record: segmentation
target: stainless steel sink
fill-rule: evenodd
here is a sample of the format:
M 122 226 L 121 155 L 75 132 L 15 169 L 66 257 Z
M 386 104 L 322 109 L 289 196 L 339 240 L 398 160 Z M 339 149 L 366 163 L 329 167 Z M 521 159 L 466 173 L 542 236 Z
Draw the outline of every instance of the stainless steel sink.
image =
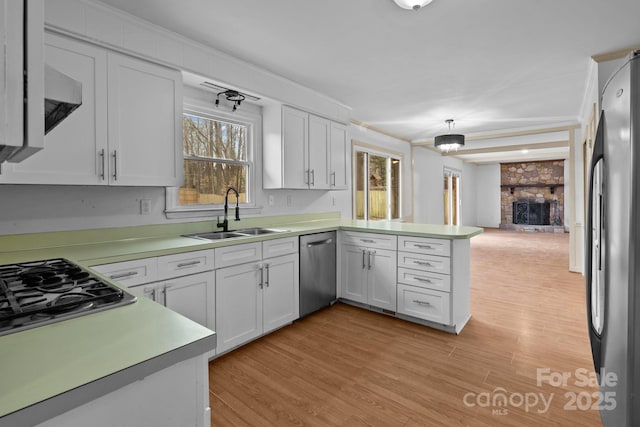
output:
M 250 228 L 233 231 L 237 233 L 253 236 L 268 234 L 284 232 L 288 230 L 273 229 L 258 227 L 253 227 L 255 228 Z
M 202 233 L 198 234 L 184 235 L 184 237 L 188 237 L 206 240 L 219 240 L 232 238 L 243 237 L 248 237 L 244 234 L 240 234 L 236 232 L 227 232 L 220 231 L 216 232 L 212 232 Z
M 238 238 L 256 236 L 275 233 L 284 232 L 288 230 L 273 229 L 257 227 L 231 231 L 218 231 L 185 235 L 182 237 L 188 237 L 206 240 L 220 240 L 234 238 Z

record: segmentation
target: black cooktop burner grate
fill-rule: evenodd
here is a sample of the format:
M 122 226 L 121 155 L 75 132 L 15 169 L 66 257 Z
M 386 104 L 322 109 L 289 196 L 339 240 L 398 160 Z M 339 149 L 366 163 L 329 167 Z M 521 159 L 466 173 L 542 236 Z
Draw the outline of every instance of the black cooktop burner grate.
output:
M 65 259 L 55 259 L 0 266 L 0 335 L 93 312 L 115 307 L 135 301 L 135 297 L 117 287 L 105 282 L 73 263 Z

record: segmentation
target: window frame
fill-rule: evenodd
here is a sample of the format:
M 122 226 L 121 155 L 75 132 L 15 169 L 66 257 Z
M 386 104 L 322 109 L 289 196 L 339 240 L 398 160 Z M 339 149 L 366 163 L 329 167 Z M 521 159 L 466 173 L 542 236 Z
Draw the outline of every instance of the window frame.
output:
M 247 165 L 247 181 L 246 190 L 248 203 L 240 203 L 241 211 L 251 214 L 259 214 L 262 208 L 256 205 L 257 191 L 256 159 L 258 158 L 259 141 L 261 141 L 262 117 L 258 106 L 251 106 L 243 103 L 243 107 L 233 112 L 221 108 L 217 108 L 211 103 L 197 99 L 184 99 L 182 116 L 186 114 L 213 120 L 222 121 L 247 127 L 247 160 L 216 159 L 215 163 Z M 166 200 L 165 214 L 168 219 L 179 218 L 187 218 L 208 217 L 224 213 L 224 204 L 206 204 L 184 205 L 179 203 L 179 187 L 167 187 L 165 191 Z M 191 156 L 183 156 L 188 160 Z M 201 158 L 193 157 L 193 159 L 201 160 Z M 234 205 L 235 199 L 231 198 Z M 184 160 L 181 165 L 184 167 Z
M 357 153 L 362 152 L 368 155 L 373 155 L 387 158 L 387 187 L 388 185 L 387 207 L 386 211 L 387 217 L 384 219 L 373 220 L 368 218 L 369 214 L 368 204 L 365 197 L 365 206 L 363 207 L 365 215 L 364 221 L 389 221 L 400 222 L 404 221 L 403 194 L 403 188 L 404 182 L 403 175 L 405 166 L 404 155 L 405 154 L 360 142 L 354 140 L 352 147 L 352 218 L 356 220 L 357 212 Z M 390 218 L 391 210 L 390 202 L 392 190 L 390 175 L 391 172 L 390 163 L 392 159 L 399 160 L 400 164 L 398 178 L 398 218 Z M 368 191 L 368 178 L 364 180 L 366 191 Z

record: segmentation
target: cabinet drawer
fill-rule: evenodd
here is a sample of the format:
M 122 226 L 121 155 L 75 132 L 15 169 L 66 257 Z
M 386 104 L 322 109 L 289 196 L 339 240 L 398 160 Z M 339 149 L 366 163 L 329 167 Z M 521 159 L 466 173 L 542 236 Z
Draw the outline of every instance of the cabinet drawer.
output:
M 450 248 L 451 244 L 450 240 L 442 239 L 427 238 L 404 236 L 398 236 L 398 250 L 403 251 L 419 253 L 431 255 L 444 256 L 450 256 Z
M 420 254 L 405 252 L 398 252 L 398 267 L 399 267 L 450 275 L 450 258 Z
M 283 255 L 298 253 L 299 244 L 299 240 L 297 236 L 294 237 L 284 238 L 266 241 L 262 241 L 262 256 L 264 259 L 278 256 Z
M 120 284 L 127 286 L 132 286 L 152 282 L 157 280 L 157 258 L 144 258 L 144 259 L 92 266 L 91 268 L 112 280 Z
M 254 243 L 242 244 L 218 248 L 215 248 L 215 265 L 216 269 L 250 262 L 262 260 L 262 244 L 258 242 Z
M 398 293 L 397 298 L 398 313 L 446 325 L 450 324 L 450 293 L 441 292 L 419 288 L 402 284 L 399 284 L 397 290 Z
M 397 236 L 393 235 L 366 233 L 343 231 L 341 233 L 342 239 L 342 243 L 347 244 L 360 246 L 364 246 L 370 248 L 396 250 L 397 248 Z
M 202 272 L 214 269 L 214 249 L 209 250 L 197 251 L 192 252 L 163 256 L 157 258 L 158 266 L 158 280 L 163 280 L 174 277 L 178 277 Z
M 398 282 L 427 289 L 437 290 L 444 292 L 451 292 L 451 287 L 450 276 L 442 274 L 427 272 L 412 269 L 402 268 L 398 268 Z

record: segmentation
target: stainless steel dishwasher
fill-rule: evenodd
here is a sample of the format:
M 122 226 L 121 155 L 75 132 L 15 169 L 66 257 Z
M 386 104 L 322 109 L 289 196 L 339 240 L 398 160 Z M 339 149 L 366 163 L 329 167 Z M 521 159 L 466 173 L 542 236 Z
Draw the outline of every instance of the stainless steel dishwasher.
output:
M 300 236 L 300 301 L 299 308 L 301 318 L 322 308 L 333 304 L 336 300 L 336 232 L 334 231 Z

